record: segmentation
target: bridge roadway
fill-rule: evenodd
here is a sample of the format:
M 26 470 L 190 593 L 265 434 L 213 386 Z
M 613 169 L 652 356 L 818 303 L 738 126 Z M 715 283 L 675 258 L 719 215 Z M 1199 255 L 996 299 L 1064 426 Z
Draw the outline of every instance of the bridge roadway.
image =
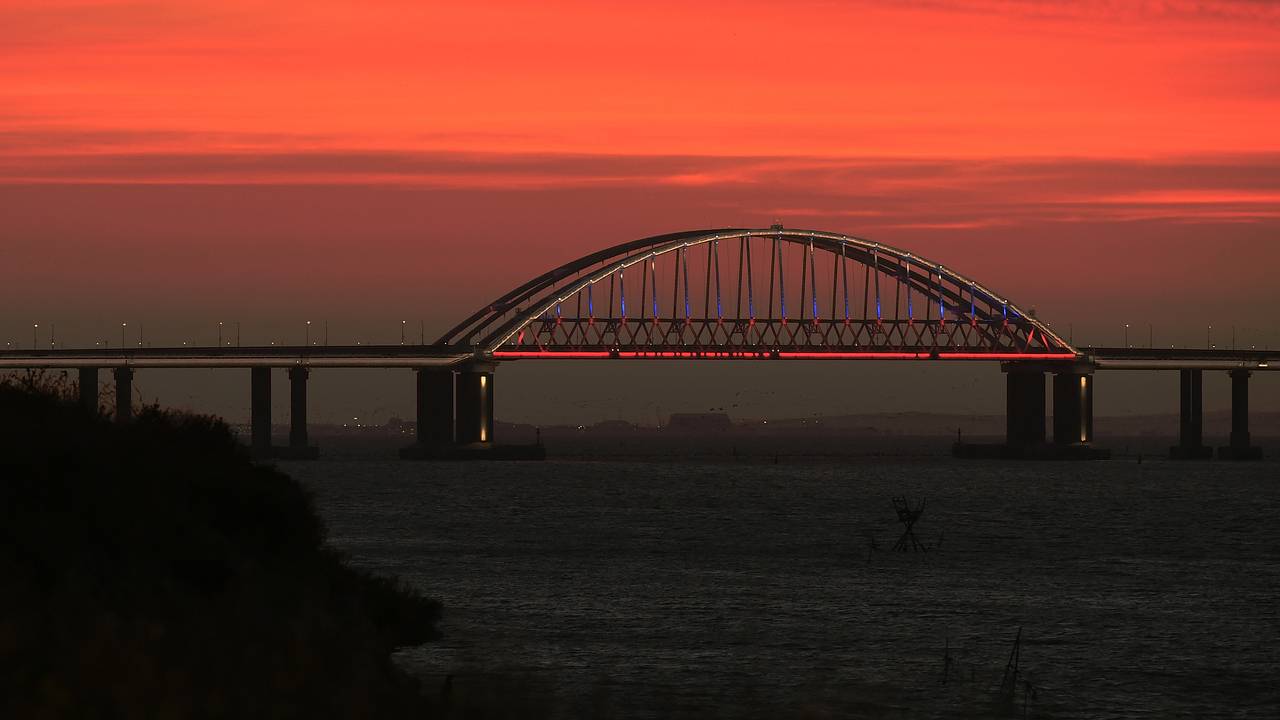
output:
M 517 359 L 500 352 L 491 355 L 449 345 L 349 345 L 345 346 L 165 347 L 65 349 L 0 351 L 0 369 L 76 369 L 85 367 L 106 368 L 299 368 L 442 368 L 475 362 Z M 1280 349 L 1272 350 L 1082 347 L 1075 362 L 1097 370 L 1280 370 Z M 688 352 L 664 352 L 646 356 L 641 359 L 717 359 Z M 1009 361 L 1002 354 L 967 353 L 962 361 Z M 1053 367 L 1062 365 L 1064 360 L 1024 360 L 1017 361 Z M 858 359 L 849 353 L 831 353 L 833 359 Z M 805 359 L 822 359 L 823 352 L 805 353 Z M 867 359 L 884 359 L 883 355 L 868 354 Z M 928 353 L 919 353 L 919 360 L 929 360 Z M 540 357 L 555 360 L 554 353 Z M 568 354 L 565 359 L 583 359 Z M 771 358 L 766 350 L 762 357 Z
M 193 347 L 0 351 L 0 370 L 45 369 L 78 371 L 81 402 L 88 407 L 99 407 L 98 370 L 113 370 L 116 420 L 126 421 L 133 415 L 133 375 L 136 370 L 154 368 L 243 368 L 251 370 L 251 446 L 256 455 L 307 458 L 317 454 L 306 438 L 307 379 L 312 368 L 411 368 L 417 370 L 418 443 L 406 450 L 405 457 L 494 457 L 493 420 L 494 370 L 498 362 L 510 359 L 501 352 L 487 353 L 451 345 L 356 345 L 340 346 Z M 1001 447 L 957 447 L 957 453 L 1019 457 L 1093 456 L 1093 373 L 1105 370 L 1179 371 L 1180 375 L 1180 436 L 1170 455 L 1181 460 L 1212 457 L 1213 449 L 1203 444 L 1202 375 L 1204 370 L 1228 372 L 1232 379 L 1232 432 L 1229 446 L 1219 449 L 1220 457 L 1246 459 L 1261 457 L 1251 442 L 1248 427 L 1248 381 L 1254 371 L 1280 370 L 1280 350 L 1082 347 L 1075 359 L 1010 359 L 998 353 L 969 353 L 958 359 L 937 359 L 926 353 L 901 353 L 896 356 L 936 362 L 999 361 L 1007 377 L 1007 439 Z M 274 367 L 288 370 L 290 385 L 291 426 L 288 446 L 271 446 L 271 371 Z M 1046 374 L 1053 376 L 1052 439 L 1045 434 Z M 670 351 L 645 357 L 652 359 L 695 359 L 695 352 Z M 852 353 L 838 353 L 832 356 L 851 360 Z M 772 359 L 767 351 L 751 358 Z M 804 353 L 804 358 L 819 358 L 821 353 Z M 885 352 L 867 356 L 884 359 Z

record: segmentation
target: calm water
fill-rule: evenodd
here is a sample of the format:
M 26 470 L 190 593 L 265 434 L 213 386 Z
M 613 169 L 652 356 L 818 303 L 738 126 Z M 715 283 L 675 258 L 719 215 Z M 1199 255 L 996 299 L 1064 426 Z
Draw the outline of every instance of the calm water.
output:
M 832 717 L 891 716 L 950 717 L 980 714 L 1000 677 L 1019 626 L 1023 628 L 1022 662 L 1038 691 L 1031 715 L 1043 717 L 1280 717 L 1280 465 L 1137 463 L 974 464 L 939 460 L 802 465 L 700 465 L 644 463 L 448 464 L 385 462 L 285 463 L 282 467 L 312 487 L 335 542 L 363 565 L 399 574 L 444 602 L 446 641 L 406 653 L 406 662 L 426 675 L 522 672 L 556 690 L 566 708 L 604 694 L 621 717 L 668 713 L 771 716 L 803 709 Z M 902 494 L 929 502 L 917 534 L 942 548 L 925 556 L 888 553 L 901 532 L 890 497 Z M 942 687 L 944 644 L 949 642 L 960 678 Z M 882 549 L 870 554 L 869 537 Z

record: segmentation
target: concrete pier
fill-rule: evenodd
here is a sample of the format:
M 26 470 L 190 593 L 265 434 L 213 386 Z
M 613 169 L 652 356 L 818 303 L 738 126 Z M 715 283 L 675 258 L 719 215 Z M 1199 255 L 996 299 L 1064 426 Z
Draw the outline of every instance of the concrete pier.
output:
M 1006 437 L 1004 443 L 968 443 L 958 440 L 953 447 L 953 455 L 962 458 L 1045 460 L 1093 460 L 1110 458 L 1110 451 L 1094 447 L 1093 400 L 1093 375 L 1091 366 L 1073 363 L 1039 364 L 1025 363 L 1007 363 L 1002 368 L 1006 375 Z M 1053 442 L 1046 442 L 1046 372 L 1053 373 Z
M 133 391 L 132 384 L 134 373 L 133 369 L 128 367 L 118 367 L 113 370 L 113 376 L 115 383 L 115 420 L 120 423 L 129 422 L 133 417 L 132 406 Z
M 1006 445 L 1011 451 L 1018 452 L 1045 444 L 1046 390 L 1044 372 L 1039 369 L 1013 367 L 1006 371 Z
M 454 444 L 454 434 L 454 413 L 455 373 L 450 369 L 435 369 L 421 368 L 416 371 L 416 409 L 417 415 L 416 442 L 418 446 L 425 447 Z
M 1223 459 L 1238 460 L 1258 460 L 1262 458 L 1261 448 L 1252 446 L 1249 428 L 1249 380 L 1252 372 L 1242 369 L 1229 371 L 1231 383 L 1232 410 L 1231 415 L 1232 423 L 1228 446 L 1219 448 L 1219 457 Z
M 456 460 L 542 460 L 546 452 L 540 444 L 529 446 L 499 446 L 494 441 L 494 365 L 490 363 L 472 363 L 456 369 L 424 368 L 417 369 L 416 386 L 417 427 L 415 444 L 401 450 L 401 457 L 408 459 Z
M 1093 441 L 1093 375 L 1085 372 L 1069 371 L 1054 374 L 1053 387 L 1053 443 L 1060 446 L 1087 445 Z
M 306 367 L 291 367 L 287 372 L 290 383 L 290 425 L 289 442 L 286 447 L 272 449 L 272 453 L 275 457 L 298 460 L 317 458 L 319 454 L 318 447 L 309 444 L 307 420 L 307 383 L 310 372 Z
M 78 384 L 77 389 L 78 401 L 82 408 L 91 413 L 96 414 L 99 408 L 99 396 L 98 379 L 99 369 L 95 367 L 80 367 L 78 371 Z
M 460 445 L 478 445 L 487 447 L 493 445 L 493 406 L 494 390 L 493 383 L 494 375 L 491 368 L 470 368 L 457 373 L 455 384 L 455 442 Z
M 1180 379 L 1180 409 L 1179 444 L 1170 449 L 1170 457 L 1174 459 L 1187 460 L 1208 459 L 1213 457 L 1213 448 L 1203 445 L 1203 402 L 1202 371 L 1197 369 L 1183 369 L 1179 371 Z
M 267 367 L 254 367 L 250 369 L 251 375 L 251 441 L 250 446 L 253 456 L 259 458 L 268 458 L 272 455 L 271 422 L 271 369 Z

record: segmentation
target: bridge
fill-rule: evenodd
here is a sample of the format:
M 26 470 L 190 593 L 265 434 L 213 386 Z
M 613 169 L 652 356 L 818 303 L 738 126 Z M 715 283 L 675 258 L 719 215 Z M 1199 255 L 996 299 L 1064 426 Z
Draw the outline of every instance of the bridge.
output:
M 429 345 L 214 347 L 15 350 L 0 352 L 0 369 L 76 369 L 83 404 L 98 407 L 98 371 L 110 368 L 115 378 L 115 418 L 125 422 L 132 416 L 132 380 L 136 371 L 149 368 L 250 368 L 251 446 L 258 455 L 305 457 L 315 454 L 306 437 L 306 386 L 310 370 L 335 367 L 410 368 L 417 370 L 417 443 L 406 455 L 429 457 L 501 456 L 493 434 L 494 373 L 499 362 L 540 360 L 785 360 L 955 362 L 998 362 L 1007 376 L 1007 437 L 1002 446 L 958 451 L 1016 457 L 1093 453 L 1093 373 L 1105 370 L 1177 370 L 1181 381 L 1181 428 L 1174 458 L 1210 457 L 1202 437 L 1202 372 L 1224 370 L 1233 378 L 1231 443 L 1219 453 L 1226 458 L 1258 458 L 1248 431 L 1248 386 L 1251 373 L 1280 368 L 1280 351 L 1186 349 L 1078 348 L 1018 304 L 972 278 L 911 252 L 845 234 L 774 227 L 760 229 L 693 230 L 650 237 L 607 248 L 551 270 L 494 299 Z M 290 381 L 291 427 L 289 447 L 270 447 L 271 368 L 287 368 Z M 1052 437 L 1045 435 L 1046 377 L 1052 375 Z

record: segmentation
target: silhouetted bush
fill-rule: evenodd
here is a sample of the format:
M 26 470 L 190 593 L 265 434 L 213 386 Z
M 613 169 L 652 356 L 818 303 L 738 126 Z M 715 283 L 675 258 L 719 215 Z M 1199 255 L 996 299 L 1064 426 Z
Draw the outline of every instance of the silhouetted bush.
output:
M 439 605 L 395 581 L 352 568 L 325 541 L 325 531 L 304 488 L 277 470 L 253 464 L 228 427 L 219 420 L 146 407 L 126 426 L 77 406 L 62 380 L 38 375 L 0 381 L 0 687 L 0 717 L 420 717 L 432 710 L 414 683 L 390 665 L 394 648 L 421 644 L 438 636 Z

